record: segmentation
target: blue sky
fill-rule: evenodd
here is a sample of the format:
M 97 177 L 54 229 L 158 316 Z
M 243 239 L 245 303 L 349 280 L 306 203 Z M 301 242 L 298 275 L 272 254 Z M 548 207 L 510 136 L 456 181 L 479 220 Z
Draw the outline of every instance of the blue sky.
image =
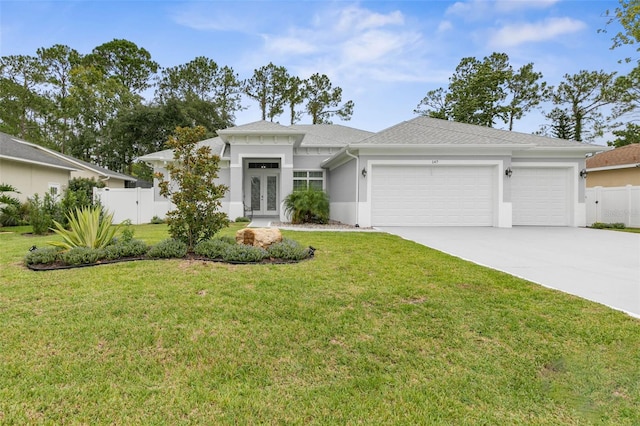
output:
M 462 57 L 474 56 L 480 59 L 494 52 L 506 52 L 515 68 L 532 61 L 550 85 L 557 85 L 566 73 L 573 74 L 583 69 L 628 72 L 631 66 L 616 61 L 629 54 L 630 47 L 610 51 L 612 33 L 619 31 L 616 25 L 608 27 L 609 34 L 598 33 L 606 24 L 605 10 L 616 8 L 618 1 L 501 0 L 437 1 L 258 1 L 167 1 L 1 0 L 0 5 L 0 55 L 35 54 L 37 48 L 65 44 L 85 54 L 95 47 L 116 38 L 129 40 L 148 50 L 162 67 L 179 65 L 199 56 L 209 57 L 221 65 L 231 66 L 244 78 L 249 78 L 255 69 L 270 62 L 284 66 L 292 73 L 304 78 L 315 72 L 327 74 L 335 85 L 343 88 L 343 100 L 355 101 L 355 111 L 351 121 L 339 123 L 376 132 L 414 116 L 413 110 L 428 90 L 447 86 L 448 80 Z M 528 133 L 537 130 L 542 121 L 541 113 L 535 113 L 516 123 L 514 130 Z M 261 114 L 253 101 L 245 99 L 248 109 L 237 114 L 236 124 L 259 120 Z M 279 118 L 286 125 L 286 116 Z

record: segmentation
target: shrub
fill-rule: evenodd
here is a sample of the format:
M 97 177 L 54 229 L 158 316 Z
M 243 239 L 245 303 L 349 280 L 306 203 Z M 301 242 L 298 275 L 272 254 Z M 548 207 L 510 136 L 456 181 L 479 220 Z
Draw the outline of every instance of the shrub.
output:
M 65 229 L 63 225 L 54 220 L 54 232 L 63 238 L 63 242 L 50 242 L 51 245 L 68 249 L 76 247 L 97 248 L 103 248 L 112 243 L 113 238 L 119 227 L 112 226 L 113 214 L 104 214 L 101 207 L 85 207 L 87 208 L 76 209 L 74 214 L 67 215 L 70 229 Z
M 214 239 L 202 241 L 195 246 L 194 251 L 197 255 L 206 257 L 212 259 L 221 259 L 226 251 L 230 245 L 236 245 L 235 239 L 231 242 L 227 239 L 218 238 Z
M 124 228 L 122 228 L 121 235 L 119 241 L 124 242 L 129 242 L 133 240 L 134 232 L 133 228 L 131 226 L 131 221 L 128 219 L 119 224 Z
M 26 255 L 23 262 L 27 265 L 43 264 L 45 265 L 54 263 L 59 260 L 60 256 L 62 252 L 59 248 L 49 247 L 43 248 L 38 248 L 30 252 Z
M 240 244 L 235 244 L 233 245 L 228 245 L 222 256 L 222 259 L 227 262 L 238 262 L 245 263 L 258 262 L 269 257 L 268 252 L 263 248 Z
M 295 224 L 306 223 L 316 223 L 323 224 L 328 222 L 329 218 L 329 199 L 327 194 L 323 191 L 311 188 L 294 191 L 285 198 L 284 203 L 285 213 L 290 216 L 291 222 Z
M 132 240 L 128 241 L 123 241 L 104 247 L 104 258 L 112 260 L 123 258 L 144 256 L 149 251 L 149 247 L 142 241 L 138 240 Z
M 96 263 L 99 259 L 104 258 L 104 250 L 100 249 L 78 246 L 72 248 L 66 252 L 62 252 L 60 256 L 61 260 L 66 264 L 75 266 L 80 265 Z
M 152 224 L 164 224 L 165 222 L 165 220 L 160 218 L 157 216 L 153 216 L 153 217 L 150 222 Z
M 287 260 L 292 260 L 296 261 L 305 259 L 309 257 L 309 250 L 303 247 L 296 241 L 284 238 L 281 242 L 275 243 L 268 247 L 267 251 L 272 258 Z
M 625 229 L 626 225 L 623 223 L 608 223 L 596 222 L 591 225 L 591 228 L 598 229 Z
M 217 183 L 220 159 L 218 155 L 213 155 L 209 146 L 198 146 L 198 142 L 204 139 L 206 134 L 206 128 L 199 126 L 194 128 L 178 127 L 174 136 L 170 137 L 167 146 L 174 150 L 174 156 L 175 162 L 166 166 L 174 186 L 161 173 L 156 175 L 159 180 L 160 195 L 169 197 L 176 209 L 167 212 L 167 221 L 171 237 L 183 241 L 191 250 L 199 241 L 210 239 L 221 229 L 228 226 L 228 218 L 226 214 L 220 211 L 222 205 L 221 201 L 229 187 Z
M 76 208 L 88 207 L 93 205 L 93 188 L 105 188 L 105 183 L 101 181 L 97 181 L 92 178 L 74 178 L 69 181 L 65 196 L 70 196 L 70 204 L 66 206 L 68 211 L 72 211 Z M 74 203 L 71 203 L 72 199 Z
M 242 217 L 237 217 L 235 220 L 236 223 L 242 223 L 251 222 L 251 219 L 247 217 L 241 216 Z
M 160 242 L 156 245 L 150 248 L 147 254 L 149 257 L 156 258 L 180 258 L 184 257 L 187 253 L 187 245 L 183 242 L 179 240 L 171 238 L 172 239 L 166 239 Z
M 39 235 L 47 234 L 53 225 L 54 217 L 59 217 L 60 215 L 59 208 L 52 196 L 47 192 L 42 199 L 38 194 L 36 194 L 28 200 L 29 223 L 32 227 L 33 233 Z

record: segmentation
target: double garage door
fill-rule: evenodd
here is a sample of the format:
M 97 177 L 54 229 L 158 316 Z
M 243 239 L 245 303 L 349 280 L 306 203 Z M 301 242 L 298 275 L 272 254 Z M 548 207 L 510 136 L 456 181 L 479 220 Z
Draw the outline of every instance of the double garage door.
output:
M 375 165 L 372 170 L 372 222 L 374 226 L 492 226 L 494 214 L 494 182 L 495 168 L 479 166 L 435 166 Z
M 372 225 L 380 226 L 494 226 L 497 217 L 498 175 L 495 166 L 472 166 L 374 165 L 372 169 L 371 207 Z M 513 225 L 569 226 L 569 177 L 567 168 L 515 168 L 510 179 L 512 200 Z

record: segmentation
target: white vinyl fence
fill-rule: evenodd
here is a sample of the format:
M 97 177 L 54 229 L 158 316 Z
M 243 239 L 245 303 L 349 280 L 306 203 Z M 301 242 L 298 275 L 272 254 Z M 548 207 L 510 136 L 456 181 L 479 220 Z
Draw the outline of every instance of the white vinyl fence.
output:
M 140 224 L 149 223 L 154 216 L 164 218 L 171 207 L 169 201 L 154 201 L 154 188 L 132 188 L 128 189 L 108 188 L 94 188 L 94 199 L 99 201 L 106 209 L 114 214 L 114 223 L 121 223 L 126 220 L 130 220 L 132 224 Z
M 623 223 L 628 227 L 640 227 L 640 186 L 634 186 L 628 185 L 623 187 L 595 187 L 586 189 L 586 204 L 587 224 L 588 226 L 596 222 L 609 223 Z

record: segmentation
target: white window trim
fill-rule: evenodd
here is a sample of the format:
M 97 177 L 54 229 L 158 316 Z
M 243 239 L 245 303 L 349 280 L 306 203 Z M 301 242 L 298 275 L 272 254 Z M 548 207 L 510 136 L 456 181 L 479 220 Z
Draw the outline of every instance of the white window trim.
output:
M 326 189 L 326 177 L 325 170 L 321 169 L 293 169 L 293 181 L 303 180 L 307 182 L 307 189 L 309 186 L 309 181 L 322 181 L 322 190 L 325 191 Z M 311 172 L 318 172 L 322 173 L 322 177 L 310 177 L 309 174 Z M 296 177 L 295 174 L 299 172 L 303 172 L 306 173 L 306 177 Z

